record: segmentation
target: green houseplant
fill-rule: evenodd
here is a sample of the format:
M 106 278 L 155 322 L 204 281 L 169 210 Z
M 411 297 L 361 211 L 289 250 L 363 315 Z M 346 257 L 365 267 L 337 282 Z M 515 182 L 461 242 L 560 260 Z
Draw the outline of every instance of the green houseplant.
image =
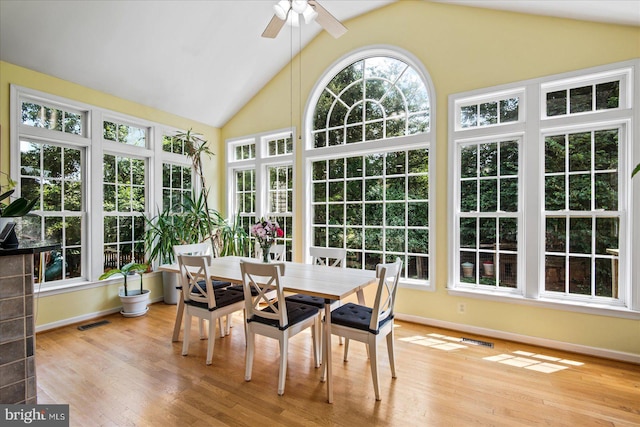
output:
M 149 267 L 147 263 L 144 264 L 131 262 L 123 266 L 119 269 L 112 269 L 107 271 L 100 276 L 98 280 L 103 280 L 111 277 L 115 275 L 123 275 L 124 285 L 119 294 L 123 307 L 121 313 L 126 317 L 136 317 L 145 314 L 148 310 L 150 291 L 143 288 L 143 284 L 142 275 Z M 135 274 L 140 274 L 140 288 L 136 290 L 128 290 L 128 278 Z

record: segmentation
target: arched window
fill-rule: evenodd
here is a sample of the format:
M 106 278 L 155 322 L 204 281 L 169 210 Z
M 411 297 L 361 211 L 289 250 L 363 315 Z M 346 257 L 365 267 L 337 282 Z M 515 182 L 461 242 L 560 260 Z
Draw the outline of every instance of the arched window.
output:
M 373 269 L 377 263 L 391 262 L 398 256 L 404 261 L 403 282 L 423 286 L 430 281 L 430 246 L 433 239 L 430 230 L 431 216 L 429 176 L 433 118 L 430 109 L 433 90 L 426 72 L 419 67 L 418 62 L 391 49 L 376 49 L 350 56 L 333 66 L 318 83 L 307 108 L 307 144 L 304 155 L 307 191 L 305 191 L 308 224 L 305 251 L 308 246 L 337 247 L 347 249 L 347 264 L 348 268 Z
M 429 98 L 427 89 L 419 73 L 408 64 L 396 58 L 376 56 L 362 59 L 351 64 L 338 72 L 324 88 L 316 103 L 313 118 L 313 139 L 315 148 L 337 145 L 357 143 L 426 132 L 429 128 Z

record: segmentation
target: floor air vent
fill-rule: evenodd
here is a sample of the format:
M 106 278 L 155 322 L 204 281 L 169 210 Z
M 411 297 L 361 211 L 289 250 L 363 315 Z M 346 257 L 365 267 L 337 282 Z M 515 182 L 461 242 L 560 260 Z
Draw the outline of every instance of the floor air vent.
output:
M 494 344 L 490 342 L 479 340 L 468 338 L 464 338 L 463 336 L 462 341 L 462 342 L 467 343 L 472 345 L 485 346 L 490 348 L 494 348 Z
M 77 329 L 82 331 L 90 329 L 107 324 L 111 323 L 110 322 L 106 320 L 101 320 L 103 321 L 99 321 L 92 323 L 91 323 L 84 325 L 78 326 L 78 328 Z

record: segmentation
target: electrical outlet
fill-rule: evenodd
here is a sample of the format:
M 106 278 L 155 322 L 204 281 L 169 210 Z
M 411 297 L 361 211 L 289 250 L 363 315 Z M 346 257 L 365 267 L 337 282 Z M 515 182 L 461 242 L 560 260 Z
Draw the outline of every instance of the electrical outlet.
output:
M 466 305 L 463 303 L 459 303 L 458 306 L 458 313 L 462 314 L 465 313 L 466 309 Z

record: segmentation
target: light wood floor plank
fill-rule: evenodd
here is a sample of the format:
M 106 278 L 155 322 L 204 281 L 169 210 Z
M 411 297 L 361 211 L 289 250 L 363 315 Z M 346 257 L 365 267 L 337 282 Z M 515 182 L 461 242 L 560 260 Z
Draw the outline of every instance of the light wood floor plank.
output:
M 70 403 L 70 426 L 77 426 L 326 426 L 458 426 L 481 425 L 506 426 L 640 426 L 640 366 L 512 342 L 481 337 L 404 322 L 396 322 L 396 360 L 398 379 L 392 379 L 385 347 L 380 348 L 379 372 L 382 402 L 375 402 L 369 364 L 364 347 L 358 343 L 351 343 L 348 362 L 343 362 L 343 347 L 334 342 L 334 404 L 326 404 L 326 388 L 320 381 L 320 370 L 314 368 L 310 333 L 303 333 L 291 339 L 285 396 L 277 396 L 278 362 L 277 341 L 258 336 L 252 381 L 244 382 L 244 338 L 241 316 L 234 316 L 231 336 L 216 339 L 212 365 L 205 366 L 207 340 L 198 339 L 197 324 L 193 323 L 189 356 L 181 356 L 182 342 L 171 343 L 175 305 L 153 304 L 148 314 L 140 318 L 124 318 L 117 314 L 106 317 L 110 324 L 83 331 L 71 326 L 37 334 L 36 355 L 39 403 Z M 532 367 L 560 366 L 566 368 L 549 374 L 488 359 L 496 356 L 515 359 Z M 495 347 L 476 346 L 435 337 L 432 333 L 454 338 L 468 337 L 493 342 Z M 445 350 L 432 343 L 433 339 L 465 347 Z M 534 355 L 523 355 L 515 352 L 528 352 Z

